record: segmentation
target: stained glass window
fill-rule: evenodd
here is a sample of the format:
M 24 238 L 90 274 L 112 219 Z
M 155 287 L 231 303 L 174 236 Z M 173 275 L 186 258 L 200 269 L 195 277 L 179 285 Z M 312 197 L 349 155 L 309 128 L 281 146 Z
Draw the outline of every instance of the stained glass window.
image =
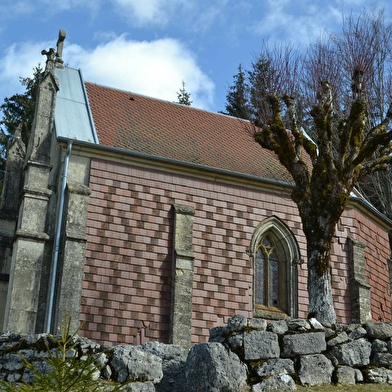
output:
M 280 307 L 280 287 L 281 275 L 280 261 L 276 247 L 270 236 L 266 235 L 262 240 L 255 256 L 255 273 L 257 278 L 255 281 L 255 303 L 267 306 Z
M 252 237 L 249 249 L 249 254 L 252 258 L 254 267 L 253 292 L 254 296 L 253 299 L 254 313 L 255 317 L 262 317 L 266 319 L 282 319 L 297 316 L 298 306 L 297 298 L 298 296 L 298 277 L 297 264 L 293 261 L 301 259 L 298 245 L 294 235 L 287 225 L 286 225 L 276 217 L 272 216 L 262 221 L 256 228 Z
M 259 304 L 265 304 L 265 268 L 265 257 L 262 248 L 259 248 L 259 249 L 256 255 L 255 262 L 255 273 L 258 278 L 255 281 L 255 302 Z

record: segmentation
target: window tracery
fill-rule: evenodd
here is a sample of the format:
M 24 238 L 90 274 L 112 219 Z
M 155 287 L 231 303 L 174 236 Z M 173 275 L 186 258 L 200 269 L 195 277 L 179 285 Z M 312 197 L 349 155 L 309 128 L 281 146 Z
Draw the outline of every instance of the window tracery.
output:
M 275 318 L 296 317 L 297 311 L 297 280 L 296 261 L 300 259 L 299 249 L 295 238 L 291 230 L 276 217 L 271 217 L 262 222 L 256 229 L 252 238 L 250 251 L 254 262 L 254 312 L 256 316 L 274 319 Z

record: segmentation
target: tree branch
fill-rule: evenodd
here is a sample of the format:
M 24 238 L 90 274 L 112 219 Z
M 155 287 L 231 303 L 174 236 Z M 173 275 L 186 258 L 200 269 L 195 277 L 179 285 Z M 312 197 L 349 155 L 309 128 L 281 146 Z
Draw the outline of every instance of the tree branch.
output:
M 263 147 L 273 151 L 278 155 L 280 161 L 291 175 L 296 185 L 296 189 L 293 193 L 293 198 L 295 198 L 296 191 L 300 194 L 302 199 L 307 199 L 310 194 L 309 190 L 310 178 L 308 167 L 302 159 L 302 151 L 297 155 L 297 149 L 301 147 L 301 140 L 303 140 L 303 135 L 297 126 L 295 135 L 287 130 L 281 116 L 280 98 L 275 95 L 270 95 L 268 99 L 273 114 L 269 121 L 268 125 L 254 135 L 255 140 Z M 294 140 L 289 136 L 294 135 Z M 292 116 L 292 121 L 296 120 Z

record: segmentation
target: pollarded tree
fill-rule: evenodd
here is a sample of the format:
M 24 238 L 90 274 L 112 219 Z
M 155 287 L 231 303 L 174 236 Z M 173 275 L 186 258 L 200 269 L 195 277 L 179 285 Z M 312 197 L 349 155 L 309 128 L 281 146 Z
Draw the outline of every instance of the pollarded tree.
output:
M 343 29 L 340 35 L 328 35 L 310 47 L 305 57 L 286 47 L 264 48 L 260 58 L 270 67 L 269 74 L 275 77 L 266 83 L 262 92 L 267 104 L 260 109 L 255 123 L 261 128 L 255 128 L 254 138 L 262 146 L 275 152 L 294 180 L 292 197 L 298 208 L 307 242 L 309 312 L 317 312 L 319 321 L 335 323 L 336 316 L 333 304 L 331 281 L 331 246 L 337 223 L 347 204 L 351 193 L 358 182 L 370 173 L 385 170 L 392 159 L 392 131 L 390 125 L 392 114 L 390 81 L 392 77 L 390 70 L 391 25 L 386 22 L 383 11 L 376 11 L 372 13 L 363 13 L 358 19 L 351 16 L 343 20 Z

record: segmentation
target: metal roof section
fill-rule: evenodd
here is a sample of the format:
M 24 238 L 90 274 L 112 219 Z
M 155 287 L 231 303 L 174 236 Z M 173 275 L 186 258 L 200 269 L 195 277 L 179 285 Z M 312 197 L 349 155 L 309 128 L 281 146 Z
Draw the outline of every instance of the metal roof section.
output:
M 82 75 L 80 70 L 65 67 L 63 68 L 55 68 L 55 74 L 59 81 L 60 89 L 57 94 L 55 113 L 56 136 L 76 140 L 99 144 L 98 138 L 90 110 L 88 100 Z

